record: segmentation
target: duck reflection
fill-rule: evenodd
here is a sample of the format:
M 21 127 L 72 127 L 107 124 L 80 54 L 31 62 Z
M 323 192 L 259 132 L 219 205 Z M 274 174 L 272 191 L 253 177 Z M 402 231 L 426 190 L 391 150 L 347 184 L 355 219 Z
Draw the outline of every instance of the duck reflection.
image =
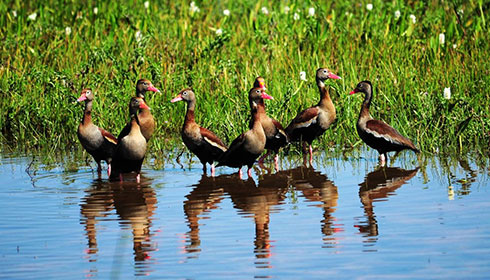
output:
M 386 198 L 394 194 L 394 192 L 409 180 L 417 174 L 419 168 L 408 170 L 392 167 L 381 167 L 366 176 L 364 182 L 360 183 L 359 196 L 364 209 L 365 215 L 367 222 L 362 223 L 355 225 L 359 230 L 367 239 L 364 243 L 374 243 L 377 241 L 378 231 L 378 226 L 374 209 L 373 202 L 380 201 L 386 201 Z
M 297 191 L 301 191 L 306 199 L 311 202 L 320 202 L 320 204 L 314 205 L 323 209 L 323 218 L 321 221 L 321 231 L 323 235 L 323 240 L 326 248 L 336 247 L 337 243 L 338 243 L 337 238 L 333 237 L 334 233 L 343 231 L 343 225 L 333 223 L 337 220 L 333 215 L 336 210 L 338 199 L 338 189 L 334 182 L 328 179 L 328 177 L 311 167 L 302 166 L 288 171 L 290 177 L 291 183 Z
M 102 220 L 110 216 L 114 208 L 119 217 L 121 225 L 130 227 L 132 231 L 134 256 L 135 264 L 138 269 L 145 270 L 144 261 L 150 259 L 149 253 L 155 250 L 150 241 L 151 236 L 150 229 L 152 222 L 152 217 L 156 208 L 157 199 L 148 179 L 142 177 L 141 183 L 131 182 L 112 182 L 97 180 L 86 191 L 86 195 L 82 200 L 81 205 L 81 222 L 85 227 L 85 231 L 88 241 L 88 247 L 87 252 L 90 256 L 89 261 L 93 262 L 97 261 L 96 254 L 98 252 L 97 235 L 97 223 Z M 149 271 L 140 271 L 136 274 L 142 273 L 146 275 Z
M 208 177 L 204 174 L 200 181 L 186 197 L 187 199 L 184 203 L 184 209 L 188 222 L 189 230 L 188 235 L 190 240 L 186 247 L 188 253 L 200 252 L 199 221 L 206 218 L 205 215 L 213 209 L 217 208 L 217 204 L 228 194 L 232 201 L 234 207 L 239 210 L 239 214 L 253 218 L 255 226 L 254 252 L 257 259 L 256 264 L 258 268 L 267 268 L 271 265 L 266 261 L 262 260 L 271 257 L 269 227 L 270 213 L 278 210 L 274 206 L 282 203 L 286 197 L 288 186 L 288 177 L 284 174 L 272 174 L 265 175 L 259 181 L 258 187 L 253 179 L 241 180 L 238 176 L 232 175 L 223 175 L 212 178 Z

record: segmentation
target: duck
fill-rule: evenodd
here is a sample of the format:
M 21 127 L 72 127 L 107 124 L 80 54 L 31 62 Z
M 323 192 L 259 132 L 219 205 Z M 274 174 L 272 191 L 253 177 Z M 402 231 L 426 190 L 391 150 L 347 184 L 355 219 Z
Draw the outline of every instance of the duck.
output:
M 195 113 L 196 99 L 194 91 L 190 88 L 187 88 L 180 91 L 176 97 L 171 100 L 172 104 L 179 101 L 185 101 L 187 104 L 187 109 L 183 126 L 182 125 L 181 136 L 184 143 L 189 150 L 198 157 L 203 166 L 203 172 L 205 175 L 207 171 L 206 165 L 208 162 L 211 166 L 211 175 L 215 177 L 215 169 L 214 162 L 221 158 L 228 148 L 219 137 L 211 131 L 198 125 L 195 120 Z
M 316 72 L 316 81 L 320 94 L 320 101 L 314 106 L 308 108 L 299 113 L 290 123 L 285 130 L 289 137 L 290 141 L 306 141 L 309 145 L 310 165 L 312 164 L 313 156 L 312 142 L 317 138 L 323 134 L 336 119 L 336 110 L 331 98 L 328 90 L 325 85 L 325 81 L 329 79 L 340 79 L 342 78 L 334 74 L 333 74 L 328 68 L 319 68 Z M 304 151 L 306 149 L 305 142 L 303 142 Z
M 120 134 L 113 158 L 113 171 L 110 177 L 112 179 L 119 178 L 120 181 L 123 181 L 123 173 L 127 173 L 136 172 L 136 180 L 138 184 L 140 181 L 140 176 L 141 168 L 147 149 L 147 139 L 143 136 L 139 122 L 139 117 L 138 110 L 143 109 L 150 109 L 147 105 L 142 97 L 132 97 L 129 106 L 129 110 L 131 118 L 129 125 L 130 129 L 128 134 L 124 135 Z
M 257 109 L 259 110 L 260 122 L 264 130 L 266 137 L 266 143 L 265 148 L 268 152 L 259 158 L 259 164 L 262 165 L 265 159 L 272 153 L 274 153 L 274 161 L 275 169 L 278 170 L 278 155 L 279 149 L 287 145 L 289 141 L 288 136 L 280 122 L 270 117 L 266 114 L 264 102 L 260 102 Z M 263 77 L 260 76 L 255 79 L 254 84 L 254 88 L 260 88 L 266 91 L 265 80 Z M 253 120 L 251 120 L 249 126 L 250 130 L 253 126 Z M 252 110 L 252 100 L 249 101 Z M 271 100 L 274 98 L 269 96 Z
M 156 124 L 153 116 L 151 113 L 150 109 L 140 109 L 138 118 L 140 127 L 141 127 L 141 131 L 147 142 L 149 141 L 154 132 Z M 145 96 L 147 91 L 156 92 L 160 92 L 160 90 L 153 86 L 149 80 L 145 79 L 139 79 L 136 84 L 136 97 L 142 98 L 146 102 Z M 121 130 L 122 135 L 128 135 L 130 128 L 130 123 Z M 120 138 L 121 135 L 117 137 Z
M 100 178 L 101 174 L 101 161 L 104 160 L 108 166 L 108 177 L 111 173 L 111 167 L 112 157 L 117 144 L 117 138 L 109 132 L 95 125 L 92 121 L 92 115 L 91 115 L 94 97 L 94 93 L 89 87 L 82 90 L 80 97 L 76 100 L 79 102 L 85 102 L 85 105 L 83 117 L 78 127 L 77 134 L 79 140 L 83 148 L 93 157 L 97 164 L 97 171 Z
M 384 166 L 387 160 L 387 153 L 392 151 L 399 152 L 406 149 L 413 150 L 416 154 L 421 151 L 415 146 L 411 140 L 403 136 L 395 129 L 386 123 L 380 120 L 373 119 L 370 114 L 369 109 L 373 97 L 372 84 L 368 80 L 359 82 L 354 90 L 350 92 L 350 95 L 357 93 L 364 93 L 364 100 L 361 106 L 361 108 L 356 126 L 358 134 L 362 141 L 372 148 L 378 151 L 379 155 L 380 165 Z
M 241 180 L 243 176 L 241 167 L 245 165 L 248 167 L 247 175 L 251 178 L 251 168 L 257 158 L 261 155 L 265 148 L 266 138 L 264 130 L 260 122 L 260 116 L 261 112 L 258 108 L 259 104 L 265 99 L 270 99 L 270 95 L 269 97 L 262 88 L 257 87 L 249 90 L 249 100 L 251 100 L 252 114 L 252 128 L 238 136 L 230 145 L 228 149 L 219 160 L 217 166 L 227 166 L 237 168 L 239 168 L 239 176 Z

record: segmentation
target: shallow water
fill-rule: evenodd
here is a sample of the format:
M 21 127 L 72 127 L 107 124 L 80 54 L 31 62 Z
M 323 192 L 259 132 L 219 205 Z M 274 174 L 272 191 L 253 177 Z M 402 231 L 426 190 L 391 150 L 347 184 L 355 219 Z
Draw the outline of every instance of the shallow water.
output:
M 0 189 L 0 278 L 34 279 L 75 278 L 236 279 L 265 278 L 296 279 L 329 277 L 367 279 L 392 278 L 487 278 L 490 274 L 490 182 L 487 158 L 481 166 L 469 157 L 442 161 L 436 158 L 427 158 L 422 161 L 408 153 L 390 163 L 388 168 L 377 168 L 376 153 L 361 150 L 360 155 L 334 158 L 324 154 L 317 157 L 312 167 L 303 167 L 300 159 L 281 159 L 281 171 L 268 174 L 265 170 L 255 169 L 253 178 L 240 180 L 233 169 L 218 169 L 218 176 L 214 178 L 203 175 L 200 164 L 188 163 L 184 169 L 174 162 L 167 163 L 163 169 L 153 170 L 146 164 L 141 184 L 136 184 L 132 179 L 122 184 L 98 179 L 96 173 L 81 160 L 79 168 L 67 168 L 62 165 L 32 167 L 32 157 L 1 155 L 0 176 L 3 183 Z

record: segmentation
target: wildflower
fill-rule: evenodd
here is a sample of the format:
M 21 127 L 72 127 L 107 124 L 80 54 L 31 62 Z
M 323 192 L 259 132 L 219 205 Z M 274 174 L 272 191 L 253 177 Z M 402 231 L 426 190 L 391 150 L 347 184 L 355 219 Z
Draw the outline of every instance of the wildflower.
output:
M 189 7 L 191 14 L 198 13 L 200 12 L 200 8 L 197 6 L 196 5 L 194 1 L 193 0 L 190 4 L 190 9 Z
M 440 33 L 439 36 L 439 43 L 440 45 L 444 45 L 445 41 L 445 35 L 444 33 Z
M 401 12 L 398 10 L 397 9 L 394 13 L 395 20 L 398 20 L 400 17 L 401 16 Z
M 368 3 L 366 6 L 366 8 L 369 12 L 370 11 L 373 9 L 373 4 L 372 3 Z
M 67 27 L 66 26 L 65 31 L 66 36 L 69 36 L 70 35 L 72 31 L 71 27 Z
M 300 17 L 298 13 L 294 13 L 293 18 L 296 22 L 297 21 L 301 18 Z
M 269 13 L 268 9 L 266 7 L 262 7 L 261 10 L 262 13 L 266 15 L 270 14 Z
M 215 31 L 216 35 L 220 36 L 221 34 L 222 36 L 223 30 L 220 28 Z
M 285 6 L 283 12 L 286 14 L 288 14 L 290 10 L 290 7 L 289 6 Z
M 14 17 L 17 17 L 17 11 L 15 10 L 13 10 L 12 13 Z
M 135 34 L 135 38 L 137 42 L 140 42 L 143 36 L 142 35 L 141 31 L 139 29 Z
M 96 16 L 98 13 L 98 8 L 96 7 L 93 8 L 93 12 Z
M 412 21 L 413 24 L 417 23 L 416 22 L 416 16 L 412 14 L 409 16 Z
M 226 9 L 224 11 L 223 9 L 223 14 L 226 16 L 230 16 L 230 10 Z
M 306 72 L 302 71 L 300 73 L 300 79 L 303 81 L 307 81 L 306 76 Z
M 453 49 L 455 49 L 457 48 L 457 44 L 453 44 L 452 48 L 453 46 Z
M 444 90 L 443 95 L 445 99 L 449 100 L 451 97 L 451 90 L 449 86 L 448 88 L 444 88 Z
M 315 15 L 315 8 L 314 7 L 310 7 L 308 11 L 309 16 L 312 17 Z
M 37 13 L 35 12 L 31 14 L 28 16 L 29 21 L 30 20 L 35 21 L 37 17 Z
M 150 5 L 149 1 L 145 1 L 144 4 L 145 9 L 149 9 L 149 5 Z

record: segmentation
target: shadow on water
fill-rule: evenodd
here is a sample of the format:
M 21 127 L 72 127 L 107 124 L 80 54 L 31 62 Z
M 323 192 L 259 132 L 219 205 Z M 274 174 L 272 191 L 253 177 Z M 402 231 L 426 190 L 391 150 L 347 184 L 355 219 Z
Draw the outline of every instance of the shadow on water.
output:
M 86 235 L 88 240 L 88 247 L 86 251 L 88 255 L 89 262 L 97 262 L 98 254 L 97 225 L 100 221 L 105 220 L 112 221 L 111 217 L 113 210 L 117 213 L 120 225 L 124 228 L 131 229 L 132 235 L 133 250 L 136 272 L 136 276 L 140 276 L 147 275 L 151 272 L 150 265 L 145 263 L 151 260 L 151 252 L 155 250 L 151 242 L 151 233 L 150 228 L 152 224 L 152 218 L 157 206 L 157 201 L 154 189 L 151 186 L 151 180 L 142 176 L 140 183 L 128 181 L 123 183 L 98 180 L 94 180 L 90 187 L 85 190 L 86 194 L 81 200 L 80 207 L 82 217 L 81 222 L 84 226 Z M 113 273 L 117 273 L 118 269 L 117 256 L 113 269 Z
M 373 202 L 388 201 L 388 197 L 394 195 L 395 191 L 416 175 L 419 169 L 418 167 L 411 170 L 407 170 L 395 167 L 380 167 L 366 175 L 364 182 L 360 183 L 359 196 L 361 202 L 364 209 L 364 213 L 367 221 L 355 225 L 366 239 L 365 244 L 369 245 L 377 242 L 379 233 L 378 230 L 378 224 L 374 210 Z

